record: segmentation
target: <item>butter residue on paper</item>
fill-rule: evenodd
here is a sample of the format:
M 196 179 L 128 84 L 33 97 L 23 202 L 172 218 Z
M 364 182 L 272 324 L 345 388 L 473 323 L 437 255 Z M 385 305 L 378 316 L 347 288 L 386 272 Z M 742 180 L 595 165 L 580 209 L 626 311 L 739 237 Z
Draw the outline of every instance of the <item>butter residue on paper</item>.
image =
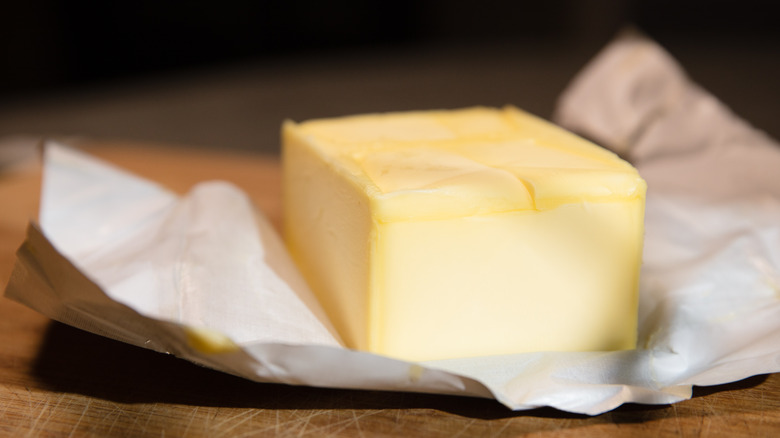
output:
M 645 184 L 635 169 L 612 153 L 515 108 L 494 109 L 477 107 L 451 111 L 424 111 L 369 115 L 284 124 L 285 233 L 289 248 L 329 316 L 349 346 L 409 360 L 425 360 L 550 350 L 563 351 L 634 349 L 636 337 L 637 286 L 642 247 Z
M 184 327 L 189 345 L 201 353 L 210 354 L 228 353 L 238 351 L 240 347 L 222 332 L 205 327 Z

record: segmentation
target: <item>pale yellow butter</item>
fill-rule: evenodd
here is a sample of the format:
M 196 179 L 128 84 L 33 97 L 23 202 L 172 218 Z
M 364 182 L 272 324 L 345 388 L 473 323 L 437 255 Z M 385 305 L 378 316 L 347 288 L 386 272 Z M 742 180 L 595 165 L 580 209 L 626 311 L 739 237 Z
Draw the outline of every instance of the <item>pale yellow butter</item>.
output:
M 283 130 L 284 196 L 284 235 L 290 251 L 335 326 L 349 347 L 414 361 L 538 351 L 576 351 L 631 349 L 636 343 L 638 283 L 643 237 L 643 222 L 646 185 L 634 168 L 613 154 L 551 124 L 512 107 L 377 114 L 285 124 Z

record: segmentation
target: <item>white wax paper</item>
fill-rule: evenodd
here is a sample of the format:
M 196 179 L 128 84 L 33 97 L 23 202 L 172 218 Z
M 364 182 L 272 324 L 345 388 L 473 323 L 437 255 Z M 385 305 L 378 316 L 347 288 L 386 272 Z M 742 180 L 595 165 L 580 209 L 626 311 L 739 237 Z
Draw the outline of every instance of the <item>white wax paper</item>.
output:
M 599 141 L 633 160 L 648 183 L 645 254 L 641 280 L 639 348 L 630 352 L 538 353 L 411 363 L 344 348 L 271 229 L 241 191 L 225 182 L 204 182 L 182 197 L 55 142 L 47 144 L 40 225 L 31 224 L 5 295 L 60 321 L 119 340 L 160 351 L 252 380 L 328 387 L 414 391 L 492 397 L 514 410 L 546 406 L 594 416 L 627 402 L 658 404 L 689 399 L 692 386 L 726 383 L 754 375 L 780 371 L 780 152 L 774 142 L 739 120 L 721 104 L 688 80 L 673 60 L 652 41 L 631 36 L 613 41 L 575 80 L 561 98 L 556 121 Z

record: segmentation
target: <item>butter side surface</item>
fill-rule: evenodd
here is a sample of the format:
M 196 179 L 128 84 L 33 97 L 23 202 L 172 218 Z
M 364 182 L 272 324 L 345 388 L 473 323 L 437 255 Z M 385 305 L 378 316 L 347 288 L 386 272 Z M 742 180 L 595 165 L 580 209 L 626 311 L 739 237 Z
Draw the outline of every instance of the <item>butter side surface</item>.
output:
M 459 110 L 376 114 L 284 124 L 283 137 L 285 239 L 292 255 L 349 347 L 414 361 L 538 351 L 630 350 L 636 343 L 637 287 L 642 248 L 645 184 L 635 169 L 612 153 L 513 107 L 496 109 L 476 107 Z

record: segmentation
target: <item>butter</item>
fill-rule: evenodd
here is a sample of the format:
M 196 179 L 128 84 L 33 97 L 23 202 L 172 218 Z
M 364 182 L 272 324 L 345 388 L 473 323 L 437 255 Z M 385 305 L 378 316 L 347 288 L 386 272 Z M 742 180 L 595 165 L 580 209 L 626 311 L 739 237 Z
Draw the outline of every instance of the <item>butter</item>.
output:
M 418 361 L 538 351 L 592 351 L 636 348 L 638 281 L 641 259 L 646 185 L 635 169 L 612 153 L 516 108 L 495 109 L 480 107 L 449 111 L 427 111 L 366 115 L 283 124 L 284 207 L 284 234 L 288 249 L 348 347 L 412 361 Z

